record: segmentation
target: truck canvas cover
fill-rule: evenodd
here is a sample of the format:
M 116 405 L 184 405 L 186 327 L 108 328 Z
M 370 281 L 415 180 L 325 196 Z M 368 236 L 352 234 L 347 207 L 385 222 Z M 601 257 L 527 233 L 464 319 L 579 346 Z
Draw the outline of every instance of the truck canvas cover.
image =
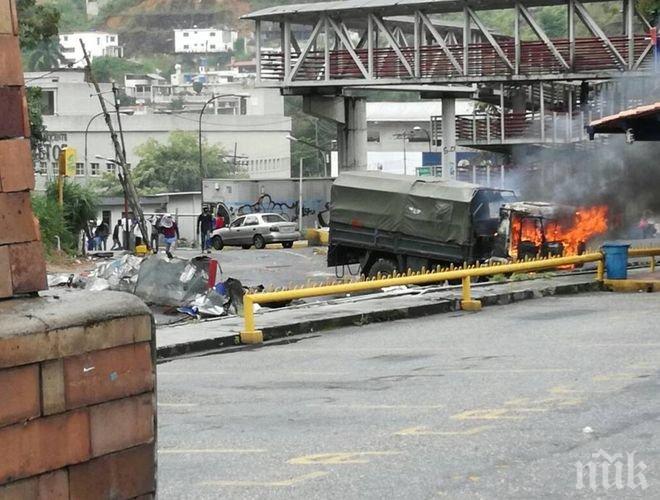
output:
M 332 186 L 331 224 L 342 224 L 410 235 L 440 242 L 452 242 L 460 245 L 469 244 L 471 236 L 470 203 L 481 186 L 453 180 L 386 174 L 379 172 L 341 173 Z

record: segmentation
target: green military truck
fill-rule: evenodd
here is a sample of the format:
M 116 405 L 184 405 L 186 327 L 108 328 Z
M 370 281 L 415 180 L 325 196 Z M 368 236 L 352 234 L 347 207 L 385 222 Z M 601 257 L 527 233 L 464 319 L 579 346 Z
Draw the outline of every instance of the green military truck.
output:
M 331 192 L 330 230 L 327 266 L 348 266 L 359 263 L 361 273 L 367 276 L 433 268 L 455 264 L 482 262 L 501 252 L 495 251 L 496 235 L 500 221 L 500 210 L 505 204 L 516 201 L 514 191 L 489 188 L 453 180 L 385 174 L 378 172 L 344 173 L 335 180 Z

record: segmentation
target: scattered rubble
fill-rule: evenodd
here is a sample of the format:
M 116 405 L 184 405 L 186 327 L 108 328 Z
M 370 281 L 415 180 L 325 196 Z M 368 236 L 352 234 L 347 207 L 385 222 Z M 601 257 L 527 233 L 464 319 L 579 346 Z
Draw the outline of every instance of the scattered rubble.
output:
M 62 287 L 83 288 L 90 291 L 115 290 L 131 293 L 139 297 L 149 305 L 162 307 L 166 310 L 179 312 L 191 317 L 238 315 L 242 314 L 244 293 L 264 288 L 261 286 L 251 290 L 245 288 L 239 280 L 228 278 L 211 286 L 209 276 L 210 263 L 214 260 L 203 255 L 189 260 L 170 259 L 163 255 L 153 255 L 142 258 L 127 253 L 119 258 L 100 262 L 94 270 L 77 275 L 72 273 L 53 274 L 48 277 L 49 288 Z

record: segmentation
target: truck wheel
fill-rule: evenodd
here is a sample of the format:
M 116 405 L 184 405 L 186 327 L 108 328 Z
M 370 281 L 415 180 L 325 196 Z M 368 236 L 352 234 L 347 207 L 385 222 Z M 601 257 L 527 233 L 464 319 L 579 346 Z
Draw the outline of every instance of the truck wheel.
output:
M 264 239 L 261 235 L 256 235 L 254 238 L 254 245 L 256 249 L 261 249 L 265 248 L 266 244 L 265 240 Z
M 386 276 L 388 277 L 393 275 L 397 270 L 397 266 L 390 260 L 383 258 L 379 258 L 371 267 L 369 271 L 368 276 L 371 278 L 375 277 L 379 274 L 384 277 Z
M 282 242 L 282 247 L 288 249 L 293 247 L 293 241 L 289 241 L 285 242 Z
M 224 245 L 222 240 L 220 236 L 214 236 L 211 240 L 212 247 L 216 250 L 222 250 Z

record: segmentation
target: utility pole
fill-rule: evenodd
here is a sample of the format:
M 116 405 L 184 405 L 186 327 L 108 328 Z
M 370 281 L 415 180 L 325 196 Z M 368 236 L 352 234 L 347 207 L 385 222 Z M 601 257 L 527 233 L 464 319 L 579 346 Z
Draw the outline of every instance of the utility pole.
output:
M 111 138 L 115 152 L 115 156 L 121 169 L 121 175 L 119 179 L 129 204 L 134 214 L 137 218 L 138 224 L 143 240 L 143 244 L 149 246 L 149 240 L 147 228 L 142 209 L 139 203 L 138 195 L 133 182 L 131 173 L 126 164 L 125 150 L 120 143 L 112 123 L 110 113 L 109 113 L 98 82 L 94 76 L 92 71 L 90 59 L 83 41 L 81 38 L 80 42 L 83 52 L 86 65 L 87 74 L 96 91 L 106 123 L 110 132 Z M 117 109 L 117 115 L 119 120 L 118 103 L 116 96 L 116 88 L 113 84 L 113 94 L 115 94 L 115 105 Z

